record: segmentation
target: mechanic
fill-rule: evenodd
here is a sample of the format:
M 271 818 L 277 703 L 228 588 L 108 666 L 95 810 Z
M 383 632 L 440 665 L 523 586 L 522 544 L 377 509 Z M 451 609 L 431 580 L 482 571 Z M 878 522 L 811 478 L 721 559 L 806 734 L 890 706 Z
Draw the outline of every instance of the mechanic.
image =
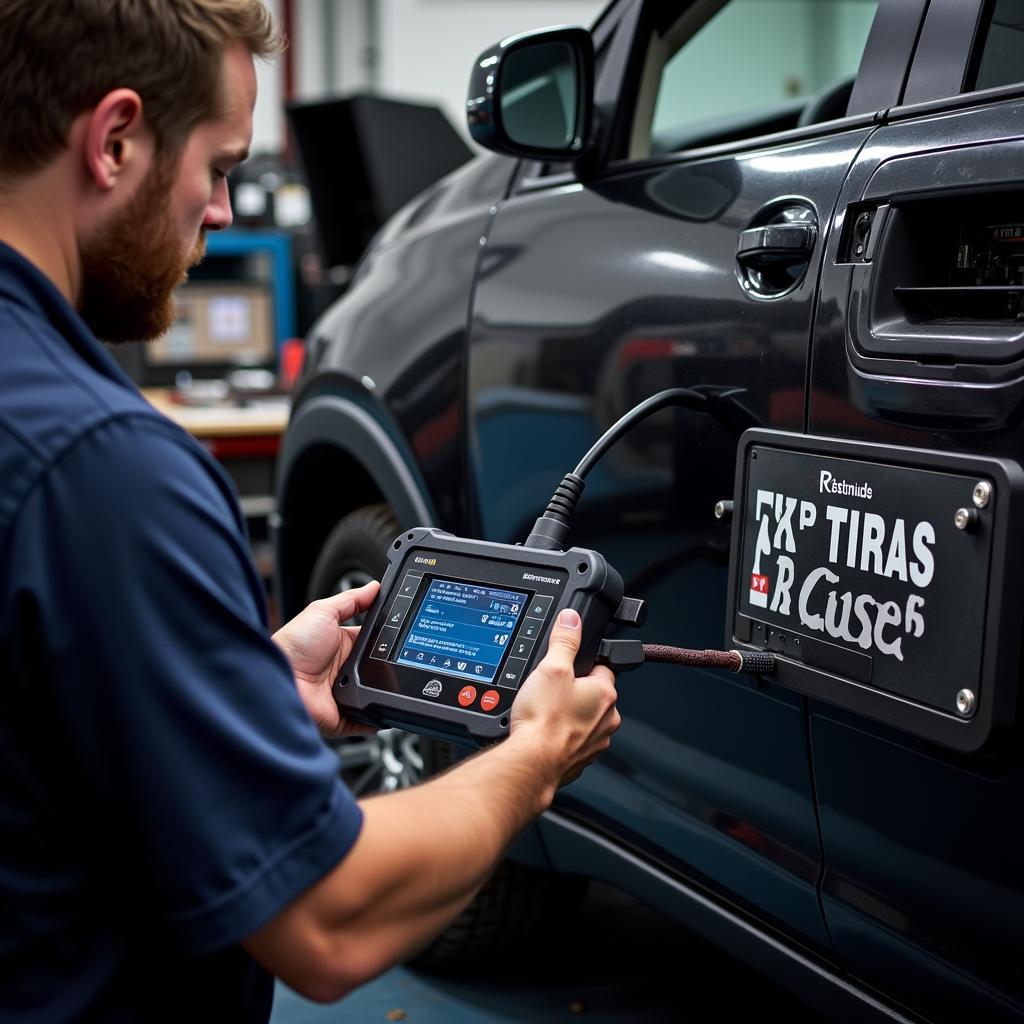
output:
M 329 691 L 331 679 L 353 643 L 353 630 L 339 625 L 373 603 L 377 583 L 313 604 L 272 638 L 234 494 L 219 468 L 195 442 L 152 409 L 97 342 L 158 337 L 173 320 L 172 292 L 202 253 L 205 233 L 231 225 L 226 175 L 249 151 L 256 86 L 253 61 L 278 49 L 273 22 L 257 0 L 0 0 L 0 493 L 0 1019 L 41 1021 L 267 1020 L 274 974 L 313 999 L 333 1000 L 424 945 L 469 902 L 512 837 L 605 748 L 618 723 L 612 674 L 603 668 L 576 680 L 571 667 L 580 639 L 578 615 L 562 613 L 544 661 L 518 694 L 508 740 L 417 788 L 357 803 L 338 780 L 337 758 L 320 739 L 346 730 Z

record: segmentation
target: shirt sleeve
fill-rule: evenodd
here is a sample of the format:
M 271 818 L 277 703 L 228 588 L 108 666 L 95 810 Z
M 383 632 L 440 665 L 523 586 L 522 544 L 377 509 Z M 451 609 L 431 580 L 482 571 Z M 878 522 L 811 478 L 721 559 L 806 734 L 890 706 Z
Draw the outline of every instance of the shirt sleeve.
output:
M 339 780 L 337 757 L 325 746 L 300 700 L 287 661 L 268 636 L 262 594 L 230 489 L 201 451 L 173 426 L 142 416 L 109 421 L 82 437 L 41 475 L 14 528 L 11 580 L 17 608 L 23 684 L 80 772 L 67 787 L 95 811 L 94 848 L 131 878 L 184 950 L 198 953 L 233 944 L 260 927 L 338 863 L 355 841 L 362 821 L 359 807 Z

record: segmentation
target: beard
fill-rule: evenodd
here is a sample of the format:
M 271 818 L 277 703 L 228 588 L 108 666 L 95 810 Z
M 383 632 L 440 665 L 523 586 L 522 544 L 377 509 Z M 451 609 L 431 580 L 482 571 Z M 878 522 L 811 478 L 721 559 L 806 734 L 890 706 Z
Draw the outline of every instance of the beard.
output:
M 129 201 L 98 228 L 89 240 L 80 244 L 82 275 L 82 297 L 80 314 L 98 339 L 115 344 L 156 339 L 168 331 L 177 315 L 173 292 L 187 279 L 188 269 L 201 261 L 206 252 L 206 232 L 202 229 L 191 252 L 186 256 L 181 255 L 181 237 L 171 214 L 169 196 L 176 176 L 177 161 L 158 166 Z

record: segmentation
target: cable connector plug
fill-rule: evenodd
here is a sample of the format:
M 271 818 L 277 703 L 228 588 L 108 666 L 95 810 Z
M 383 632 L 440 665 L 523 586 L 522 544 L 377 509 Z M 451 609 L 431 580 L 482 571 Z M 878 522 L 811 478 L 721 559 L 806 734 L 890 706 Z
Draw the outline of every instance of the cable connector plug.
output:
M 766 675 L 771 674 L 775 671 L 776 663 L 776 655 L 767 652 L 734 650 L 729 652 L 738 656 L 740 660 L 740 666 L 733 671 L 750 673 L 756 675 Z
M 645 661 L 644 645 L 639 640 L 619 639 L 601 639 L 595 658 L 595 663 L 606 665 L 617 674 L 640 667 Z
M 585 481 L 574 473 L 569 473 L 563 479 L 556 489 L 543 515 L 537 519 L 529 536 L 524 543 L 524 547 L 545 550 L 561 551 L 565 550 L 571 518 L 585 487 Z

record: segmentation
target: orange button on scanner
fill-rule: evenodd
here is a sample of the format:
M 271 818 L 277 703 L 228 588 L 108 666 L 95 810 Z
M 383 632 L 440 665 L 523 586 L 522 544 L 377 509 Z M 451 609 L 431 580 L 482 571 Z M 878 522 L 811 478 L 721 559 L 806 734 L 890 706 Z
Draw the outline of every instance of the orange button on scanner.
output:
M 467 707 L 476 700 L 477 692 L 476 688 L 468 684 L 459 692 L 458 699 L 460 706 Z
M 488 712 L 492 710 L 499 704 L 500 696 L 496 690 L 488 690 L 481 696 L 481 707 L 483 711 Z

